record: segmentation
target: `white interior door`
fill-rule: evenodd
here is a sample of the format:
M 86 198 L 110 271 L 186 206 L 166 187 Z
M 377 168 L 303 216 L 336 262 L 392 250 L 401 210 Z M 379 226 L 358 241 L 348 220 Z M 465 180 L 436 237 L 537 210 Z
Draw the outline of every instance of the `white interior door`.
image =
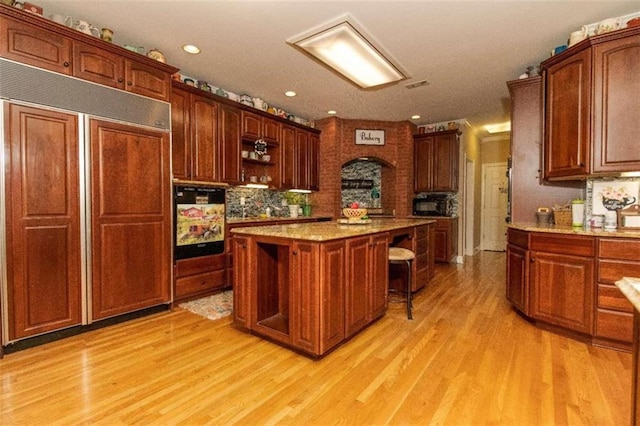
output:
M 506 175 L 507 167 L 507 162 L 503 163 L 492 163 L 483 165 L 482 198 L 482 250 L 504 251 L 506 247 L 506 223 L 505 219 L 507 214 L 507 179 Z

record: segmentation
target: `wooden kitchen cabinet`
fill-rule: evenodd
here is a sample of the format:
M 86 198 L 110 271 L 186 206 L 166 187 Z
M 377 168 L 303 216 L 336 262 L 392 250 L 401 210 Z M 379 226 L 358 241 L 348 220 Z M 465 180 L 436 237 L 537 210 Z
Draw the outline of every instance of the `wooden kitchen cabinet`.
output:
M 281 168 L 280 164 L 281 128 L 281 123 L 269 117 L 264 117 L 255 113 L 243 110 L 242 113 L 242 130 L 241 134 L 242 144 L 242 149 L 251 152 L 255 150 L 255 142 L 260 139 L 266 143 L 266 153 L 271 157 L 268 161 L 261 158 L 254 159 L 248 158 L 242 158 L 242 166 L 245 172 L 245 180 L 248 181 L 251 176 L 256 176 L 261 183 L 274 187 L 280 187 L 280 178 Z M 262 177 L 267 177 L 268 181 L 261 181 Z
M 596 338 L 605 340 L 606 345 L 628 349 L 633 341 L 633 306 L 614 284 L 625 276 L 640 277 L 640 241 L 632 239 L 618 238 L 598 238 L 597 280 L 597 294 L 596 298 L 597 304 L 595 314 L 595 334 Z
M 172 112 L 172 149 L 173 177 L 176 179 L 206 182 L 215 182 L 219 180 L 220 175 L 218 143 L 218 103 L 207 97 L 191 91 L 174 83 L 173 93 L 171 98 Z M 225 124 L 225 134 L 227 138 L 234 133 L 232 112 L 226 110 L 222 114 L 229 122 Z M 235 160 L 232 155 L 230 164 Z M 237 163 L 239 152 L 235 159 Z
M 529 308 L 529 262 L 528 239 L 528 233 L 521 231 L 512 229 L 508 229 L 507 234 L 507 243 L 506 260 L 507 274 L 506 296 L 509 301 L 521 312 L 526 315 L 530 315 Z
M 640 90 L 640 84 L 634 76 L 640 71 L 640 28 L 635 27 L 592 37 L 570 49 L 543 62 L 542 67 L 545 80 L 545 106 L 544 175 L 547 180 L 580 178 L 591 175 L 604 175 L 640 169 L 640 155 L 636 149 L 640 118 L 640 111 L 635 94 Z
M 8 340 L 14 340 L 80 324 L 82 320 L 81 291 L 81 247 L 79 179 L 78 116 L 39 108 L 7 104 L 5 108 L 6 193 L 7 295 L 7 310 L 9 321 Z
M 530 278 L 531 282 L 530 307 L 531 316 L 536 319 L 544 321 L 588 335 L 593 335 L 594 256 L 595 252 L 594 238 L 590 237 L 533 233 L 530 240 Z
M 346 244 L 347 274 L 345 287 L 345 335 L 350 336 L 362 329 L 374 319 L 383 314 L 387 307 L 388 269 L 388 235 L 384 234 L 349 239 Z
M 542 76 L 506 82 L 511 96 L 511 104 L 510 191 L 510 214 L 511 222 L 516 223 L 530 222 L 535 221 L 535 213 L 538 207 L 544 206 L 563 205 L 570 199 L 580 198 L 581 194 L 582 183 L 570 181 L 548 182 L 543 184 L 542 162 L 543 120 L 543 87 Z
M 3 36 L 0 45 L 0 56 L 12 60 L 59 73 L 73 76 L 100 84 L 169 102 L 171 87 L 171 77 L 178 69 L 131 52 L 121 47 L 57 24 L 38 16 L 17 10 L 3 9 L 1 14 L 13 16 L 0 16 L 0 32 Z
M 238 184 L 241 180 L 241 145 L 240 141 L 241 111 L 237 108 L 224 104 L 220 104 L 218 110 L 218 119 L 219 127 L 217 144 L 219 148 L 220 170 L 220 180 L 227 183 Z
M 435 275 L 435 224 L 430 224 L 417 227 L 415 231 L 415 247 L 414 252 L 416 255 L 415 263 L 416 277 L 412 289 L 414 292 L 424 287 Z
M 448 130 L 446 131 L 414 135 L 414 192 L 458 192 L 459 147 L 459 138 L 460 132 L 456 130 Z
M 457 256 L 458 232 L 458 218 L 433 218 L 436 222 L 434 234 L 434 256 L 436 262 L 449 263 L 455 260 L 455 256 Z
M 282 125 L 281 152 L 281 166 L 280 177 L 281 175 L 280 186 L 283 189 L 291 189 L 295 188 L 296 180 L 296 170 L 298 166 L 296 160 L 296 128 L 288 125 Z
M 319 170 L 318 166 L 319 150 L 319 138 L 317 133 L 312 132 L 297 128 L 293 126 L 282 125 L 281 150 L 281 177 L 280 188 L 285 189 L 296 189 L 319 190 Z
M 163 132 L 91 118 L 89 125 L 91 137 L 90 149 L 91 165 L 91 192 L 93 196 L 91 206 L 91 273 L 92 314 L 94 319 L 101 319 L 169 302 L 171 298 L 171 225 L 170 150 L 169 134 Z
M 72 71 L 72 40 L 64 35 L 52 32 L 47 29 L 18 20 L 0 16 L 0 32 L 2 36 L 0 44 L 0 56 L 12 60 L 67 75 L 71 75 Z
M 178 260 L 175 263 L 175 272 L 174 303 L 206 296 L 214 293 L 227 287 L 227 283 L 226 268 L 227 258 L 226 254 L 218 254 Z
M 322 354 L 344 340 L 345 334 L 344 288 L 345 284 L 345 244 L 343 240 L 328 242 L 323 244 L 300 241 L 286 241 L 270 242 L 266 240 L 236 236 L 233 240 L 235 282 L 249 284 L 234 286 L 234 320 L 236 325 L 255 331 L 274 340 L 314 355 Z
M 253 283 L 255 279 L 253 275 L 254 271 L 251 266 L 250 259 L 254 257 L 253 250 L 253 246 L 249 244 L 248 238 L 240 236 L 234 236 L 231 242 L 233 257 L 233 281 L 240 283 L 242 282 Z M 251 311 L 252 285 L 233 285 L 234 323 L 241 327 L 251 329 Z
M 615 285 L 623 276 L 640 276 L 640 241 L 632 238 L 609 237 L 533 232 L 508 228 L 506 297 L 516 309 L 537 322 L 552 326 L 555 330 L 590 342 L 596 345 L 625 350 L 631 350 L 634 307 Z

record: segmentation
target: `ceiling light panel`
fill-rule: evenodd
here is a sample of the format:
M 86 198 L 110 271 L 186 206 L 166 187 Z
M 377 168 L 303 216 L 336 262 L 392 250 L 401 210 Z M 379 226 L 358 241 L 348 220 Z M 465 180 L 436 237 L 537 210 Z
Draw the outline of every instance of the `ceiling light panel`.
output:
M 382 50 L 371 43 L 371 37 L 365 35 L 362 29 L 356 28 L 355 24 L 345 17 L 342 21 L 313 31 L 312 33 L 288 42 L 295 47 L 326 65 L 358 86 L 365 89 L 372 88 L 393 83 L 408 78 L 399 66 L 383 55 Z

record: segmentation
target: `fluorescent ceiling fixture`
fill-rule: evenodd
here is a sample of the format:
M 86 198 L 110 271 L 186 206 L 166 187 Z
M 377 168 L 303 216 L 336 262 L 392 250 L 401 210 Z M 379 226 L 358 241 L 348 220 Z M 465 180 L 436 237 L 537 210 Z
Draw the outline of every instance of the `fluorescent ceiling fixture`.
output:
M 509 132 L 511 129 L 511 125 L 510 120 L 509 122 L 487 125 L 484 126 L 485 130 L 492 134 L 494 133 Z
M 383 51 L 372 43 L 370 38 L 362 29 L 357 28 L 352 18 L 343 16 L 337 23 L 332 23 L 288 42 L 295 47 L 326 65 L 361 88 L 366 89 L 397 82 L 409 78 L 398 65 L 393 63 Z
M 182 46 L 182 48 L 185 52 L 193 54 L 197 54 L 200 53 L 200 49 L 197 46 L 189 44 L 186 44 Z
M 422 117 L 419 115 L 414 115 L 410 117 L 412 118 L 410 119 L 415 119 L 413 120 L 418 119 Z
M 337 111 L 333 110 L 330 110 L 326 112 L 330 115 L 334 115 L 337 114 Z
M 290 97 L 295 97 L 297 95 L 295 91 L 287 91 L 283 94 L 285 94 L 285 96 Z

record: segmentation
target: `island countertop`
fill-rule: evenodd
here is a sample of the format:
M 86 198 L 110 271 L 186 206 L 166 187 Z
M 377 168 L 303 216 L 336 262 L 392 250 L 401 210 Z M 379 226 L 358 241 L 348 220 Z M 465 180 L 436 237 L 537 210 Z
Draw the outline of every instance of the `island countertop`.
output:
M 636 229 L 626 229 L 606 230 L 599 228 L 590 228 L 563 226 L 548 224 L 543 225 L 535 223 L 524 223 L 514 223 L 508 224 L 509 228 L 530 232 L 541 232 L 563 234 L 583 235 L 587 236 L 608 237 L 631 238 L 640 238 L 640 230 Z
M 640 312 L 640 278 L 624 277 L 620 280 L 615 282 L 615 284 L 625 296 L 632 304 L 636 310 L 636 311 Z
M 419 219 L 415 218 L 397 219 L 371 219 L 371 222 L 366 224 L 345 224 L 337 221 L 325 222 L 303 223 L 280 225 L 261 226 L 234 228 L 230 231 L 235 234 L 272 237 L 300 240 L 317 241 L 327 241 L 363 235 L 367 235 L 434 223 L 435 221 L 431 219 Z

